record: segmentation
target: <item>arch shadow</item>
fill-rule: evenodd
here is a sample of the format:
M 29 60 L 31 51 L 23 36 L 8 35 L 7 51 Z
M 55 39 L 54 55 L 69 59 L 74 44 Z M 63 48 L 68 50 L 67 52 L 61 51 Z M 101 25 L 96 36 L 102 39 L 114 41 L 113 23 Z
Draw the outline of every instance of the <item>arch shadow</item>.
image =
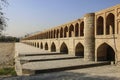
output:
M 84 46 L 80 43 L 78 43 L 75 48 L 75 56 L 79 56 L 84 57 Z
M 56 52 L 56 47 L 54 43 L 54 41 L 51 46 L 51 52 Z
M 113 13 L 109 13 L 106 19 L 106 33 L 107 35 L 112 34 L 116 33 L 115 32 L 115 15 Z
M 43 43 L 41 41 L 40 48 L 43 49 Z
M 98 16 L 97 23 L 97 29 L 96 32 L 97 30 L 97 35 L 103 35 L 104 29 L 104 20 L 102 16 L 100 16 L 99 18 Z
M 60 48 L 60 52 L 66 54 L 68 54 L 68 49 L 67 45 L 63 42 Z
M 39 43 L 37 43 L 37 48 L 39 48 Z
M 104 43 L 100 45 L 97 49 L 97 61 L 115 61 L 115 52 L 113 48 L 109 45 L 106 43 Z
M 45 50 L 48 50 L 48 45 L 46 41 L 45 46 Z

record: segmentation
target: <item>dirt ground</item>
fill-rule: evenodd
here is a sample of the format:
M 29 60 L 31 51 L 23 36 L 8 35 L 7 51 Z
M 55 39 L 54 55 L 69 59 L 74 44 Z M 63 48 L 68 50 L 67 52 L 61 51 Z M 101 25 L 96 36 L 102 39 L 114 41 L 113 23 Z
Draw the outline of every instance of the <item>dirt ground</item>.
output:
M 22 76 L 6 77 L 0 77 L 0 80 L 120 80 L 120 65 L 108 65 L 104 66 L 94 67 L 81 69 L 71 70 L 58 72 L 48 73 L 40 74 L 29 76 Z M 12 63 L 14 55 L 14 44 L 12 43 L 0 43 L 0 63 L 2 63 L 3 65 L 6 64 L 7 66 L 7 63 Z M 4 64 L 3 64 L 2 62 L 4 62 Z M 1 64 L 0 65 L 1 67 Z
M 14 56 L 15 51 L 14 47 L 15 49 L 15 44 L 13 43 L 0 43 L 0 68 L 3 67 L 9 67 L 13 66 L 14 62 Z
M 14 77 L 0 78 L 0 80 L 120 80 L 120 66 L 116 66 L 106 65 L 107 66 L 102 66 L 89 68 L 81 69 L 72 70 L 59 72 L 47 73 L 41 74 L 30 76 L 20 76 Z

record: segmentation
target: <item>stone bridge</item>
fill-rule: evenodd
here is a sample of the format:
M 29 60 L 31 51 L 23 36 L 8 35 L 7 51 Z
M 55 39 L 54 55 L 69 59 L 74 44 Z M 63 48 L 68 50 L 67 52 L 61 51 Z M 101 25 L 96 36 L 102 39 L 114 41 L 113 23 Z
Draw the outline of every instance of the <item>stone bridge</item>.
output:
M 54 27 L 50 29 L 40 32 L 32 34 L 22 39 L 21 42 L 31 45 L 37 48 L 38 48 L 52 52 L 60 52 L 64 54 L 67 54 L 77 56 L 81 56 L 87 61 L 112 61 L 116 62 L 116 63 L 120 61 L 120 5 L 117 5 L 112 7 L 93 13 L 89 13 L 84 15 L 84 17 L 68 23 Z

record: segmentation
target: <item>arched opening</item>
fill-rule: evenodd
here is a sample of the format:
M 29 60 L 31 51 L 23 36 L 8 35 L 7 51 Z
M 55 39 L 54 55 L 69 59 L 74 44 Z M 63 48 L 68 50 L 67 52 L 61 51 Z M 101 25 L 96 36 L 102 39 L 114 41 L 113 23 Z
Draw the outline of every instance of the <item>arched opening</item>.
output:
M 75 28 L 75 37 L 78 37 L 79 35 L 79 25 L 80 24 L 76 23 Z
M 63 28 L 61 28 L 60 31 L 60 38 L 63 38 Z
M 47 31 L 46 36 L 47 40 L 49 37 L 49 33 Z
M 104 24 L 103 17 L 100 16 L 97 20 L 97 28 L 96 32 L 97 30 L 97 35 L 102 35 L 104 31 Z
M 59 38 L 59 29 L 57 29 L 56 37 Z
M 84 22 L 81 22 L 80 27 L 80 36 L 84 36 Z
M 115 18 L 114 14 L 111 13 L 107 16 L 106 21 L 106 32 L 107 36 L 109 34 L 114 34 L 115 32 Z
M 51 38 L 53 38 L 53 31 L 51 31 Z
M 115 61 L 115 53 L 112 47 L 105 43 L 104 43 L 98 47 L 97 52 L 97 60 L 100 61 Z
M 43 49 L 43 43 L 41 42 L 40 48 Z
M 51 37 L 50 31 L 49 30 L 49 40 Z
M 48 50 L 48 45 L 49 44 L 45 43 L 45 50 Z
M 35 48 L 36 46 L 36 41 L 34 44 Z
M 39 48 L 39 43 L 37 43 L 37 48 Z
M 66 44 L 64 43 L 63 42 L 60 48 L 60 52 L 65 53 L 63 54 L 68 54 L 68 48 Z
M 74 26 L 71 24 L 69 28 L 69 37 L 73 37 L 74 33 Z
M 56 38 L 56 30 L 54 30 L 54 38 Z
M 56 47 L 54 43 L 52 43 L 51 48 L 51 52 L 56 52 Z
M 67 25 L 64 29 L 64 37 L 68 37 L 68 28 Z
M 84 46 L 80 43 L 78 43 L 75 48 L 75 56 L 79 56 L 84 57 Z

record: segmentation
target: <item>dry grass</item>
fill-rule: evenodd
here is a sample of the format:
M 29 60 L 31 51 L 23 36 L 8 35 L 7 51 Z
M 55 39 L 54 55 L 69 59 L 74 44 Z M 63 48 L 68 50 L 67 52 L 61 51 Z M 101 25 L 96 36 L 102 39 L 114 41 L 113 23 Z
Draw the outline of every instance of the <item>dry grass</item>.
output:
M 0 43 L 0 68 L 5 67 L 12 67 L 14 64 L 14 58 L 15 51 L 14 47 L 15 49 L 15 44 L 13 43 Z

